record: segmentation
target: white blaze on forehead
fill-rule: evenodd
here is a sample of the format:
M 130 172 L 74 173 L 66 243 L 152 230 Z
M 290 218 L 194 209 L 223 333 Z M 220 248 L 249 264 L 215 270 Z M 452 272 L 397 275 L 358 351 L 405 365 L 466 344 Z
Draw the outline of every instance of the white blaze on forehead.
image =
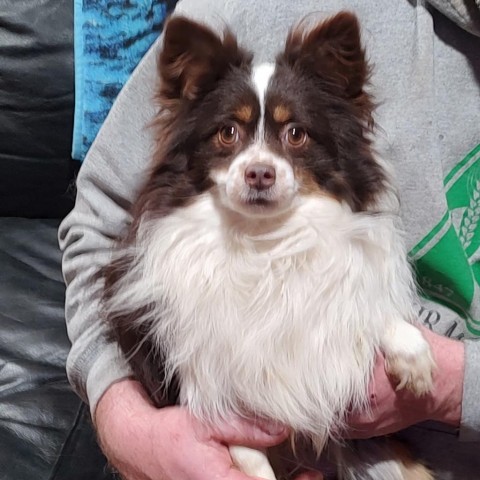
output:
M 258 139 L 263 137 L 264 122 L 265 106 L 265 100 L 266 92 L 268 88 L 270 81 L 275 69 L 275 65 L 272 63 L 264 63 L 254 67 L 252 73 L 252 81 L 253 85 L 258 97 L 259 101 L 261 114 L 259 119 L 258 132 Z
M 263 108 L 265 95 L 267 89 L 271 78 L 273 74 L 275 69 L 275 65 L 271 63 L 264 63 L 254 67 L 252 73 L 252 78 L 253 84 L 258 95 L 261 107 Z

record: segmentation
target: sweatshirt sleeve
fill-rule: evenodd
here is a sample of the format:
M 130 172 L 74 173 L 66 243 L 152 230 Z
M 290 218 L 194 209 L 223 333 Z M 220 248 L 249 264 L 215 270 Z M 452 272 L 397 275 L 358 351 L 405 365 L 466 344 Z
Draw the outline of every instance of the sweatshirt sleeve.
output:
M 480 36 L 480 0 L 429 0 L 430 4 L 462 28 L 475 35 Z
M 460 432 L 459 438 L 463 441 L 468 442 L 480 442 L 480 341 L 476 340 L 465 340 L 465 372 L 463 392 L 462 413 Z
M 67 363 L 67 372 L 69 380 L 77 394 L 89 404 L 93 414 L 98 401 L 109 385 L 132 374 L 116 343 L 109 340 L 106 329 L 99 315 L 100 307 L 101 281 L 94 278 L 99 269 L 109 261 L 111 249 L 114 241 L 130 221 L 128 211 L 137 191 L 144 179 L 151 155 L 153 143 L 153 135 L 148 125 L 155 113 L 153 98 L 156 86 L 156 53 L 160 38 L 145 56 L 120 94 L 83 164 L 77 179 L 77 197 L 75 207 L 62 223 L 59 230 L 59 241 L 63 254 L 63 272 L 66 285 L 66 318 L 68 334 L 72 344 Z

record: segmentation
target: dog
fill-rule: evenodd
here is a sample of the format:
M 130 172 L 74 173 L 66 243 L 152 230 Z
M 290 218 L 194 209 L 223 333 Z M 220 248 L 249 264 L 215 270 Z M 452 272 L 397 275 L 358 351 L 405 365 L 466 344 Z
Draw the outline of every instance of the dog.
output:
M 163 48 L 159 57 L 159 113 L 153 124 L 157 137 L 151 170 L 132 210 L 132 221 L 125 238 L 119 240 L 110 264 L 102 271 L 105 282 L 103 301 L 105 319 L 139 379 L 157 406 L 176 402 L 188 407 L 197 418 L 213 424 L 232 415 L 273 420 L 289 427 L 296 438 L 306 439 L 318 454 L 328 445 L 338 469 L 339 480 L 424 480 L 434 478 L 427 468 L 387 442 L 363 441 L 360 448 L 339 440 L 349 411 L 368 409 L 368 386 L 377 352 L 384 353 L 386 370 L 399 386 L 422 396 L 431 390 L 434 364 L 429 346 L 415 323 L 415 284 L 407 256 L 398 214 L 399 205 L 389 165 L 372 148 L 374 102 L 368 91 L 370 70 L 362 43 L 359 21 L 353 13 L 343 11 L 309 28 L 302 22 L 291 30 L 274 63 L 256 64 L 252 54 L 239 46 L 233 33 L 227 29 L 220 37 L 206 26 L 183 17 L 172 17 L 165 26 Z M 272 480 L 277 478 L 265 453 L 233 445 L 229 448 L 235 465 L 248 474 Z

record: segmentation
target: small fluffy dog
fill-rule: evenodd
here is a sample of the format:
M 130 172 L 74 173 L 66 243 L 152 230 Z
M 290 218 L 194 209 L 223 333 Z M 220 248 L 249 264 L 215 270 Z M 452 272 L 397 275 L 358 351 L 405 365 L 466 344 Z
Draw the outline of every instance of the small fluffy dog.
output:
M 296 436 L 308 439 L 319 453 L 331 439 L 340 479 L 400 480 L 433 478 L 426 468 L 411 460 L 405 461 L 397 449 L 366 440 L 364 449 L 339 442 L 347 412 L 368 406 L 367 389 L 376 355 L 380 350 L 385 356 L 387 373 L 418 396 L 430 391 L 434 366 L 428 344 L 414 324 L 415 288 L 398 224 L 398 205 L 387 166 L 371 149 L 373 103 L 365 88 L 369 73 L 356 16 L 344 11 L 310 29 L 301 24 L 290 32 L 283 50 L 273 64 L 256 64 L 228 30 L 220 38 L 207 27 L 181 17 L 170 18 L 165 30 L 163 50 L 159 60 L 161 109 L 155 125 L 158 130 L 158 145 L 150 175 L 133 209 L 133 222 L 105 271 L 104 303 L 107 320 L 136 374 L 158 406 L 168 398 L 188 407 L 199 419 L 213 423 L 232 414 L 274 420 L 290 427 Z M 247 474 L 276 479 L 264 453 L 231 445 L 232 458 Z

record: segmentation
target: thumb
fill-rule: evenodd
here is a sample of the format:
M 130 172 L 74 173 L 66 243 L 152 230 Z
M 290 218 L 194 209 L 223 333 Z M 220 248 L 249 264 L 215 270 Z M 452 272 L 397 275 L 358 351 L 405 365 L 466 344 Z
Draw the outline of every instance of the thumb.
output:
M 211 438 L 226 444 L 244 446 L 257 448 L 274 446 L 280 443 L 287 438 L 289 432 L 286 427 L 277 423 L 263 420 L 247 420 L 239 417 L 235 417 L 227 421 L 225 421 L 213 428 L 210 433 Z

